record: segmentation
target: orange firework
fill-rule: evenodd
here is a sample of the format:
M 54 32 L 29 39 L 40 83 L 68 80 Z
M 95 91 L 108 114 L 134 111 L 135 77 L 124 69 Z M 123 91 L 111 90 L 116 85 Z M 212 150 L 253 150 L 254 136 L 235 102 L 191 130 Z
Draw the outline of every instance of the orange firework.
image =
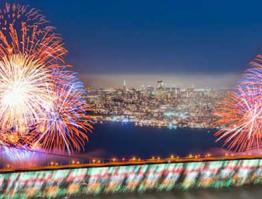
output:
M 31 9 L 27 6 L 6 3 L 2 9 L 0 9 L 0 28 L 1 26 L 0 35 L 1 44 L 0 47 L 0 59 L 7 57 L 14 54 L 19 54 L 31 56 L 33 60 L 44 64 L 46 68 L 50 67 L 52 68 L 59 67 L 59 61 L 63 63 L 64 62 L 63 58 L 67 51 L 64 47 L 62 40 L 60 36 L 54 32 L 54 28 L 50 26 L 48 22 L 45 18 L 39 11 L 35 9 Z
M 217 123 L 221 128 L 215 135 L 219 137 L 218 140 L 224 140 L 225 145 L 231 150 L 240 151 L 245 151 L 253 149 L 260 149 L 262 146 L 262 78 L 261 56 L 257 56 L 257 58 L 251 63 L 253 67 L 247 70 L 240 82 L 239 86 L 226 97 L 219 105 L 217 109 L 215 114 L 218 118 Z
M 54 28 L 50 26 L 45 17 L 41 15 L 39 11 L 25 6 L 7 3 L 0 11 L 0 107 L 0 143 L 4 145 L 26 146 L 32 148 L 38 148 L 50 150 L 58 149 L 70 152 L 73 150 L 80 150 L 88 139 L 87 132 L 91 130 L 92 126 L 90 124 L 91 118 L 87 114 L 89 108 L 84 98 L 86 94 L 82 83 L 80 82 L 75 74 L 67 70 L 64 64 L 64 57 L 67 52 L 59 35 L 54 32 Z
M 52 110 L 48 111 L 48 117 L 44 118 L 44 119 L 39 126 L 38 133 L 34 143 L 32 147 L 38 147 L 52 150 L 53 149 L 67 150 L 69 152 L 73 150 L 79 150 L 85 146 L 85 142 L 88 138 L 86 132 L 92 130 L 92 126 L 89 122 L 91 118 L 87 113 L 89 107 L 86 103 L 85 98 L 83 94 L 85 93 L 83 84 L 77 80 L 76 74 L 75 74 L 70 71 L 63 70 L 63 71 L 56 70 L 53 75 L 56 82 L 55 92 L 58 94 L 54 102 L 56 104 Z

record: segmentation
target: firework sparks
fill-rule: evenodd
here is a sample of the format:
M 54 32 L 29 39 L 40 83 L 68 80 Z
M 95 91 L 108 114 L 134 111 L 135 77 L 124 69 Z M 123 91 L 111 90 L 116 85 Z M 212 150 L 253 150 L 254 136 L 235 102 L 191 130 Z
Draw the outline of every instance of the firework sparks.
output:
M 84 96 L 85 91 L 82 82 L 78 81 L 75 74 L 70 71 L 62 71 L 56 70 L 53 75 L 57 78 L 54 79 L 56 83 L 55 92 L 57 96 L 54 102 L 56 105 L 48 112 L 49 114 L 41 123 L 38 136 L 37 140 L 34 144 L 35 147 L 39 145 L 45 148 L 50 149 L 57 148 L 68 151 L 75 150 L 79 150 L 84 146 L 85 142 L 88 138 L 85 132 L 89 131 L 93 128 L 88 121 L 90 120 L 90 116 L 88 116 L 86 112 L 89 108 L 86 103 Z
M 7 145 L 24 146 L 34 148 L 39 148 L 50 150 L 58 149 L 69 152 L 73 150 L 80 150 L 84 145 L 88 137 L 86 133 L 93 128 L 90 124 L 90 116 L 87 115 L 89 108 L 84 98 L 85 92 L 83 85 L 78 79 L 75 73 L 67 70 L 67 66 L 64 65 L 64 56 L 67 52 L 59 35 L 54 32 L 54 28 L 50 26 L 46 19 L 36 9 L 31 9 L 27 6 L 12 4 L 6 4 L 0 11 L 0 107 L 0 144 Z
M 262 73 L 261 56 L 259 55 L 251 64 L 253 67 L 247 70 L 240 82 L 238 87 L 233 91 L 229 95 L 219 106 L 216 114 L 219 118 L 217 124 L 223 128 L 215 135 L 219 137 L 218 140 L 223 139 L 227 147 L 232 150 L 239 151 L 244 151 L 253 149 L 257 149 L 261 148 L 262 144 Z
M 21 55 L 15 55 L 3 58 L 0 62 L 0 109 L 1 129 L 4 131 L 8 131 L 12 128 L 22 133 L 26 133 L 30 129 L 30 125 L 36 122 L 41 118 L 46 117 L 46 114 L 44 113 L 52 103 L 52 96 L 50 92 L 48 94 L 49 89 L 52 85 L 50 79 L 50 72 L 43 65 L 39 65 L 36 63 L 29 57 L 24 56 L 20 54 Z

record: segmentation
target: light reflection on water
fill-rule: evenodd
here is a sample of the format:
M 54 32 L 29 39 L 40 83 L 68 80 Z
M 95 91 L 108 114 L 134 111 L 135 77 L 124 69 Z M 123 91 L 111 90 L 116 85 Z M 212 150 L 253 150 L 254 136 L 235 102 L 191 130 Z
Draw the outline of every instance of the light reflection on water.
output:
M 262 197 L 262 187 L 261 185 L 258 185 L 254 186 L 235 187 L 220 189 L 203 189 L 199 190 L 179 191 L 168 192 L 152 193 L 145 193 L 141 194 L 137 193 L 133 193 L 106 195 L 96 197 L 94 198 L 101 199 L 155 199 L 261 199 Z

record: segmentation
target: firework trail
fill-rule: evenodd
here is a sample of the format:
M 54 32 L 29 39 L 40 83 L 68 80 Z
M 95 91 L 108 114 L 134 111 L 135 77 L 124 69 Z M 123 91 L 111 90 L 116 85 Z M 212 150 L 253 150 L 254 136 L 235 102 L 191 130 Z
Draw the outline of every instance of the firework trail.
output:
M 0 114 L 0 144 L 50 150 L 60 150 L 69 152 L 82 149 L 85 143 L 88 139 L 87 132 L 93 128 L 90 124 L 91 118 L 87 114 L 89 108 L 84 98 L 86 93 L 83 85 L 78 79 L 76 74 L 67 70 L 68 66 L 64 65 L 64 57 L 67 51 L 64 47 L 62 39 L 49 24 L 45 17 L 37 10 L 32 9 L 27 6 L 6 3 L 0 11 Z
M 48 149 L 52 149 L 57 148 L 62 150 L 65 149 L 68 151 L 75 150 L 79 150 L 84 147 L 85 142 L 88 138 L 86 132 L 91 130 L 93 128 L 88 121 L 90 120 L 90 116 L 88 116 L 86 112 L 89 108 L 84 97 L 83 93 L 85 93 L 83 83 L 77 80 L 76 74 L 70 71 L 62 70 L 64 71 L 55 70 L 53 74 L 56 87 L 55 88 L 55 92 L 58 94 L 54 102 L 57 106 L 51 106 L 54 108 L 48 112 L 48 116 L 41 122 L 40 129 L 41 133 L 36 140 L 34 147 L 39 145 L 44 148 Z M 52 140 L 49 139 L 52 137 Z
M 223 128 L 214 135 L 219 136 L 218 140 L 224 140 L 225 146 L 231 150 L 238 151 L 245 151 L 253 149 L 260 149 L 262 146 L 262 60 L 262 56 L 258 55 L 255 60 L 250 63 L 252 67 L 246 71 L 241 79 L 237 88 L 229 93 L 227 97 L 219 105 L 217 110 L 215 114 L 218 118 L 217 124 Z

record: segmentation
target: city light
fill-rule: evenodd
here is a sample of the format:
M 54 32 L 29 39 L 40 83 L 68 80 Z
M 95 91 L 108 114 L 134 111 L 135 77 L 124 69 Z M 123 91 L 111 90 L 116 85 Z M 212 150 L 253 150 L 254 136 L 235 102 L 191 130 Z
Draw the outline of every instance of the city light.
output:
M 165 127 L 170 129 L 185 128 L 217 128 L 216 119 L 213 114 L 218 102 L 224 98 L 230 90 L 220 89 L 191 89 L 193 88 L 186 89 L 174 87 L 168 87 L 163 86 L 159 87 L 151 87 L 148 91 L 148 87 L 140 88 L 141 87 L 126 89 L 126 87 L 113 89 L 101 89 L 89 88 L 89 94 L 87 97 L 87 101 L 93 109 L 94 113 L 94 118 L 96 122 L 112 122 L 133 123 L 137 126 Z

